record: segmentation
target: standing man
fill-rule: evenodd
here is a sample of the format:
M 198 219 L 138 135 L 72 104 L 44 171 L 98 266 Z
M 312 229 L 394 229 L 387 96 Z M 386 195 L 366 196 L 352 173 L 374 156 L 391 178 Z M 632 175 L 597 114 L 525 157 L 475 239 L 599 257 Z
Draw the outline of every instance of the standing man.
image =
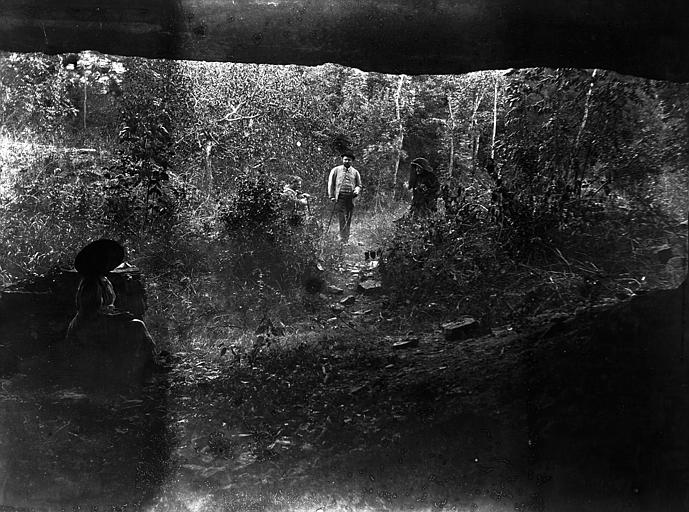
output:
M 353 153 L 347 151 L 342 153 L 342 164 L 333 168 L 330 173 L 328 180 L 328 194 L 331 201 L 335 203 L 335 208 L 338 213 L 340 242 L 347 243 L 349 238 L 352 214 L 353 210 L 353 201 L 359 194 L 361 190 L 361 178 L 359 172 L 351 165 L 354 158 Z

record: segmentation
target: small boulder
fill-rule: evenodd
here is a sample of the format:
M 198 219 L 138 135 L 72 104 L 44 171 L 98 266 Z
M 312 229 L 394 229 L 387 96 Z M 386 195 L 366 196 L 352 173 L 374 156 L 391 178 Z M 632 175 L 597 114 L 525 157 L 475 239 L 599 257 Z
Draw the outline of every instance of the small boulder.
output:
M 653 253 L 660 263 L 666 264 L 673 255 L 672 247 L 668 244 L 664 244 L 653 248 Z
M 260 334 L 268 336 L 284 336 L 286 331 L 286 325 L 279 320 L 274 321 L 267 317 L 264 317 L 256 329 L 254 333 L 258 335 Z
M 366 295 L 371 295 L 382 292 L 382 285 L 380 281 L 376 280 L 367 280 L 358 284 L 357 290 Z
M 480 335 L 484 333 L 484 329 L 480 322 L 471 317 L 464 317 L 459 320 L 454 322 L 450 322 L 442 325 L 444 336 L 447 341 L 459 341 Z
M 340 304 L 345 305 L 350 305 L 356 302 L 356 297 L 352 295 L 349 295 L 341 300 L 340 299 Z
M 373 279 L 376 277 L 376 273 L 372 270 L 365 270 L 367 271 L 362 271 L 360 274 L 359 280 L 363 282 L 364 281 Z
M 682 271 L 686 269 L 687 261 L 686 257 L 680 256 L 674 256 L 668 260 L 666 264 L 669 270 L 675 270 Z
M 396 350 L 400 349 L 411 348 L 418 346 L 419 342 L 419 337 L 414 337 L 416 338 L 411 338 L 403 340 L 393 343 L 392 348 Z

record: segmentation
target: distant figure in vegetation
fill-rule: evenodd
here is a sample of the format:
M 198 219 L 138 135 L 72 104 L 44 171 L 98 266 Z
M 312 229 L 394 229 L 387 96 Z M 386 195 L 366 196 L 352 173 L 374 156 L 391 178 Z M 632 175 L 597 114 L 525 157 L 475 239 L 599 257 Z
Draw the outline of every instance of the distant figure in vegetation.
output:
M 424 158 L 416 158 L 411 163 L 409 183 L 409 188 L 412 192 L 411 215 L 415 218 L 421 218 L 437 210 L 437 200 L 440 189 L 440 185 L 438 179 L 428 161 Z
M 353 209 L 354 205 L 353 201 L 360 193 L 362 184 L 360 174 L 352 165 L 354 158 L 353 152 L 344 152 L 342 155 L 342 164 L 333 168 L 330 172 L 328 180 L 328 194 L 331 201 L 335 203 L 335 209 L 338 213 L 339 227 L 339 235 L 341 243 L 347 243 L 349 239 Z
M 135 318 L 128 312 L 116 309 L 114 303 L 116 298 L 114 289 L 106 274 L 121 264 L 124 258 L 124 249 L 116 242 L 104 239 L 93 242 L 80 251 L 75 260 L 75 267 L 82 277 L 76 293 L 77 313 L 68 326 L 66 341 L 67 362 L 77 379 L 89 386 L 126 385 L 140 385 L 152 368 L 155 345 L 143 321 Z
M 305 218 L 309 213 L 309 201 L 310 195 L 306 193 L 301 192 L 302 184 L 302 179 L 298 176 L 291 176 L 288 182 L 284 186 L 281 195 L 285 205 L 285 211 L 291 224 L 295 226 L 303 224 Z

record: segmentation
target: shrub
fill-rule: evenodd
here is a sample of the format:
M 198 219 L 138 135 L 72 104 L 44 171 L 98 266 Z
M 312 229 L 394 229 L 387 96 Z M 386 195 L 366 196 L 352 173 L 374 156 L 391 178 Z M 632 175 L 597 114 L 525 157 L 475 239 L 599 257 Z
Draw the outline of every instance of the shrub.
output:
M 568 206 L 568 220 L 529 226 L 495 222 L 495 217 L 465 203 L 451 213 L 442 211 L 419 222 L 407 220 L 398 223 L 381 266 L 381 276 L 394 305 L 406 304 L 428 317 L 431 311 L 441 315 L 466 314 L 486 320 L 490 324 L 520 321 L 526 317 L 550 311 L 567 311 L 599 300 L 624 298 L 643 288 L 673 286 L 671 273 L 653 252 L 658 246 L 670 242 L 674 252 L 681 251 L 686 241 L 686 234 L 680 225 L 658 205 L 629 204 L 627 199 L 587 197 Z
M 93 175 L 84 171 L 88 163 L 68 155 L 48 155 L 23 164 L 13 180 L 12 187 L 0 204 L 0 270 L 4 280 L 9 281 L 44 272 L 54 265 L 61 264 L 69 265 L 77 247 L 92 236 L 103 232 L 102 217 L 102 205 Z
M 253 276 L 255 280 L 259 275 L 267 284 L 283 289 L 293 286 L 309 275 L 316 266 L 316 242 L 319 225 L 305 218 L 294 215 L 281 196 L 276 179 L 270 175 L 259 171 L 247 170 L 237 173 L 234 177 L 234 192 L 225 202 L 221 215 L 230 250 L 226 253 L 225 268 L 238 278 Z
M 386 288 L 390 289 L 393 302 L 408 300 L 414 303 L 428 302 L 443 297 L 468 295 L 482 276 L 496 271 L 500 265 L 500 253 L 497 249 L 498 229 L 486 222 L 476 212 L 467 209 L 456 215 L 444 215 L 441 211 L 420 221 L 404 218 L 398 222 L 391 242 L 381 266 L 381 277 Z

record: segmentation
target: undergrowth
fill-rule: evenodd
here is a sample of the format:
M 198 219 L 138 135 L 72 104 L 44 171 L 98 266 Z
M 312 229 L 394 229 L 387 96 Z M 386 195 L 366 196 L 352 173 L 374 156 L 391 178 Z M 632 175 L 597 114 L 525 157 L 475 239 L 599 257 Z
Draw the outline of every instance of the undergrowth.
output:
M 27 154 L 4 161 L 14 173 L 0 195 L 0 285 L 37 278 L 55 271 L 57 267 L 70 268 L 78 250 L 92 240 L 105 237 L 121 241 L 127 250 L 126 261 L 140 267 L 147 281 L 148 323 L 156 338 L 184 345 L 191 338 L 236 328 L 253 329 L 267 315 L 298 316 L 303 308 L 295 303 L 307 278 L 320 275 L 317 265 L 321 231 L 320 223 L 304 219 L 295 220 L 282 203 L 275 179 L 267 175 L 236 173 L 234 190 L 221 201 L 211 201 L 201 196 L 193 186 L 173 175 L 163 183 L 159 198 L 147 208 L 142 202 L 142 190 L 121 184 L 126 176 L 119 171 L 112 156 L 95 159 L 90 155 L 48 151 L 41 155 Z
M 591 201 L 581 205 L 576 217 L 561 229 L 553 230 L 515 244 L 514 233 L 497 223 L 482 209 L 464 208 L 451 216 L 442 210 L 427 218 L 415 221 L 406 218 L 398 222 L 381 266 L 381 274 L 393 306 L 405 309 L 419 321 L 465 315 L 476 317 L 491 326 L 520 322 L 540 314 L 571 311 L 596 302 L 620 300 L 653 288 L 666 288 L 678 285 L 683 280 L 686 261 L 686 226 L 657 206 L 636 204 L 632 207 L 621 199 L 605 203 Z M 660 255 L 662 246 L 672 252 L 663 259 Z

